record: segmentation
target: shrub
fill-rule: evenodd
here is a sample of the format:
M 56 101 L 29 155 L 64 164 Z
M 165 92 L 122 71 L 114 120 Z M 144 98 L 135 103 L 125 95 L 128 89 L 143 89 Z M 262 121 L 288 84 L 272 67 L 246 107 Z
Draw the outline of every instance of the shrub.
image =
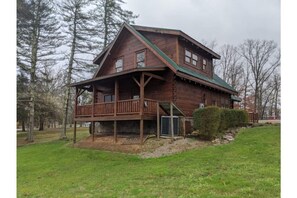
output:
M 194 116 L 194 128 L 199 130 L 200 136 L 201 136 L 206 139 L 211 140 L 215 138 L 218 135 L 220 123 L 220 114 L 221 112 L 219 108 L 210 106 L 202 109 L 195 110 L 194 113 L 193 118 Z
M 194 119 L 194 129 L 199 130 L 199 133 L 201 137 L 209 140 L 214 139 L 217 135 L 218 137 L 219 133 L 230 128 L 242 126 L 246 125 L 248 121 L 248 116 L 247 112 L 243 110 L 229 109 L 221 109 L 217 107 L 210 106 L 202 109 L 198 109 L 194 111 L 193 115 Z

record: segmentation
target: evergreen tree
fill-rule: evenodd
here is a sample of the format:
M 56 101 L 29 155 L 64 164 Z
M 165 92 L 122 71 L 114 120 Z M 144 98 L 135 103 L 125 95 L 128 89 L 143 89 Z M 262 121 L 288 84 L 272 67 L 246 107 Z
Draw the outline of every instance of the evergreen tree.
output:
M 74 76 L 75 75 L 81 78 L 83 77 L 84 73 L 90 70 L 88 63 L 90 62 L 94 55 L 93 51 L 97 48 L 95 39 L 98 29 L 96 32 L 91 20 L 91 16 L 89 12 L 90 1 L 86 0 L 64 0 L 61 5 L 61 14 L 63 22 L 64 31 L 66 35 L 66 43 L 69 52 L 65 54 L 67 61 L 67 70 L 65 75 L 66 79 L 66 85 L 70 84 L 73 80 Z M 63 129 L 60 138 L 63 139 L 67 138 L 66 135 L 66 127 L 68 118 L 70 102 L 71 91 L 70 87 L 66 87 L 64 97 L 64 106 Z
M 36 90 L 36 82 L 39 68 L 41 67 L 43 62 L 55 59 L 55 50 L 60 44 L 59 40 L 61 39 L 59 31 L 59 25 L 58 25 L 55 13 L 55 6 L 51 0 L 18 0 L 17 6 L 17 61 L 18 69 L 27 73 L 30 79 L 28 89 L 30 99 L 29 102 L 29 127 L 27 139 L 30 142 L 34 141 L 33 137 L 35 108 Z
M 98 32 L 99 38 L 102 39 L 103 43 L 103 48 L 104 48 L 114 39 L 120 28 L 123 22 L 132 23 L 133 25 L 135 19 L 139 16 L 135 15 L 134 15 L 132 11 L 126 10 L 121 7 L 125 2 L 122 0 L 94 0 L 96 8 L 93 10 L 95 18 L 94 18 Z

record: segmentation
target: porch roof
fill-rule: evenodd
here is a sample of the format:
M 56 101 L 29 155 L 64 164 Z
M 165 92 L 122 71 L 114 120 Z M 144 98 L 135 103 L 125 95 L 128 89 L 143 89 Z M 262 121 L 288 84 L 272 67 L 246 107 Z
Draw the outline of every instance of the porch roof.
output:
M 127 70 L 120 72 L 112 74 L 99 77 L 86 80 L 69 84 L 68 86 L 70 87 L 83 86 L 91 84 L 93 82 L 94 82 L 107 79 L 109 78 L 121 76 L 128 74 L 139 72 L 156 71 L 162 71 L 166 69 L 166 67 L 162 66 L 149 66 L 151 67 L 139 68 L 128 70 Z

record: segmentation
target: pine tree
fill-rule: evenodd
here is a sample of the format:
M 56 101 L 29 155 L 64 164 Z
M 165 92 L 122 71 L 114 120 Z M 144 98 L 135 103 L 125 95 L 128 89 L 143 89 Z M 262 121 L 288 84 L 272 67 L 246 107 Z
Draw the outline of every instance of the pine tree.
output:
M 50 0 L 18 0 L 17 17 L 17 61 L 18 69 L 27 73 L 29 77 L 29 98 L 30 96 L 29 105 L 29 127 L 27 139 L 30 142 L 34 141 L 33 137 L 35 108 L 36 90 L 36 82 L 38 74 L 38 70 L 42 67 L 42 63 L 56 58 L 54 57 L 56 48 L 60 45 L 60 38 L 59 28 L 55 14 L 55 8 L 53 2 Z
M 94 44 L 99 43 L 95 41 L 97 32 L 95 30 L 91 20 L 91 16 L 89 12 L 90 1 L 86 0 L 67 0 L 62 2 L 60 14 L 61 14 L 63 22 L 64 31 L 66 35 L 65 43 L 69 49 L 69 53 L 66 53 L 67 60 L 66 85 L 70 84 L 73 81 L 74 75 L 78 76 L 79 78 L 83 78 L 83 75 L 90 69 L 88 64 L 94 56 L 93 50 L 99 47 Z M 64 101 L 64 106 L 63 129 L 60 138 L 63 139 L 67 138 L 66 135 L 66 127 L 68 118 L 70 102 L 71 91 L 70 87 L 65 88 Z
M 133 25 L 134 21 L 134 18 L 135 20 L 138 16 L 133 14 L 133 12 L 128 10 L 124 10 L 121 6 L 125 3 L 123 0 L 94 0 L 96 8 L 93 10 L 95 18 L 94 18 L 98 32 L 99 38 L 102 39 L 103 43 L 103 48 L 105 48 L 115 37 L 121 26 L 123 22 L 132 23 Z

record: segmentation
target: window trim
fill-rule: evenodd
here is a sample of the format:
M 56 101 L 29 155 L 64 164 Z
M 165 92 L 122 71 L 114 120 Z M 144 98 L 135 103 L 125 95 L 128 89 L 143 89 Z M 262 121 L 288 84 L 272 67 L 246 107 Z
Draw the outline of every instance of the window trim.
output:
M 113 94 L 107 94 L 103 96 L 103 99 L 104 103 L 114 102 L 115 100 L 115 95 Z M 106 101 L 106 97 L 110 97 L 111 101 Z
M 135 64 L 136 68 L 143 68 L 143 67 L 139 67 L 138 64 L 140 62 L 137 62 L 137 54 L 144 53 L 144 62 L 143 60 L 144 64 L 144 67 L 148 66 L 147 65 L 146 62 L 147 64 L 147 58 L 146 57 L 147 55 L 146 50 L 147 52 L 146 48 L 144 49 L 140 49 L 142 50 L 135 51 Z
M 203 58 L 202 61 L 202 70 L 206 70 L 207 62 L 208 62 L 207 59 Z M 205 65 L 204 63 L 205 61 Z
M 124 69 L 124 56 L 121 56 L 117 58 L 116 59 L 114 64 L 116 72 L 122 72 L 121 71 L 125 70 Z M 121 67 L 117 67 L 116 65 L 117 61 L 120 61 L 118 60 L 122 60 L 122 66 Z M 118 70 L 118 68 L 121 68 L 121 70 L 119 71 Z
M 199 56 L 198 54 L 193 52 L 193 51 L 188 49 L 188 48 L 185 47 L 184 54 L 184 63 L 193 67 L 199 67 L 198 62 L 199 64 Z M 191 53 L 190 56 L 188 56 L 186 55 L 186 51 L 187 51 Z M 197 58 L 197 59 L 196 61 L 193 57 L 194 54 Z M 185 60 L 187 59 L 185 58 L 189 58 L 190 59 L 189 62 Z M 193 61 L 197 62 L 195 63 L 197 64 L 193 64 Z

